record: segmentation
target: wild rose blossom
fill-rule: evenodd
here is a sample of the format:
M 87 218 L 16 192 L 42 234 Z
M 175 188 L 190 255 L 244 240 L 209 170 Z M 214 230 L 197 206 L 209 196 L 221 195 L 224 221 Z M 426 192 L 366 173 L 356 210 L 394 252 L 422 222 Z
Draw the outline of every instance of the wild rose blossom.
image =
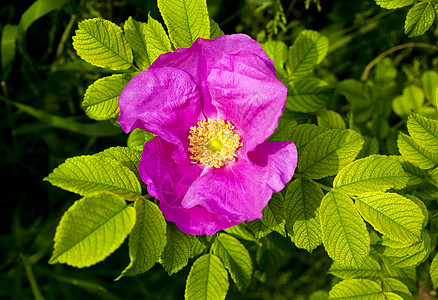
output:
M 262 218 L 262 211 L 274 192 L 279 192 L 292 177 L 297 164 L 297 152 L 293 142 L 266 141 L 276 128 L 285 105 L 287 89 L 276 77 L 273 63 L 255 40 L 244 34 L 223 35 L 211 40 L 198 38 L 190 48 L 179 48 L 174 52 L 163 54 L 145 71 L 141 72 L 129 82 L 119 97 L 120 116 L 118 120 L 126 134 L 137 127 L 158 135 L 145 144 L 139 167 L 140 176 L 147 185 L 148 193 L 160 200 L 159 206 L 166 219 L 175 223 L 183 231 L 196 235 L 211 234 L 242 222 Z

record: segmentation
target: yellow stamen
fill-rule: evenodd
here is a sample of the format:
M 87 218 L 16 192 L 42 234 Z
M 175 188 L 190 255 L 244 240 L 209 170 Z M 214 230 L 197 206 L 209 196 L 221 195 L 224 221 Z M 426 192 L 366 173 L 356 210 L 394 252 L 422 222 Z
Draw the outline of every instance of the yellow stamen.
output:
M 210 119 L 198 122 L 198 126 L 190 127 L 189 144 L 192 147 L 187 150 L 194 155 L 190 156 L 194 163 L 200 162 L 211 167 L 219 168 L 223 166 L 226 160 L 234 161 L 236 156 L 235 152 L 239 147 L 243 145 L 240 141 L 240 137 L 233 132 L 234 126 L 228 121 L 226 122 L 220 119 L 216 121 Z

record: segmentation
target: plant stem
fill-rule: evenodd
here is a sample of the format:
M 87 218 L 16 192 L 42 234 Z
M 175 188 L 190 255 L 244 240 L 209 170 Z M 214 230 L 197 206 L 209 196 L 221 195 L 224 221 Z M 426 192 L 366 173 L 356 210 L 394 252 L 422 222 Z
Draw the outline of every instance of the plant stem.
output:
M 29 258 L 21 253 L 20 252 L 20 257 L 22 261 L 25 271 L 25 272 L 30 284 L 32 292 L 36 300 L 43 300 L 45 299 L 42 294 L 39 288 L 32 270 L 32 267 Z
M 400 45 L 399 45 L 389 49 L 385 51 L 372 60 L 365 68 L 361 76 L 361 81 L 365 81 L 367 78 L 371 69 L 379 62 L 384 58 L 392 53 L 403 49 L 415 47 L 432 49 L 438 51 L 438 46 L 436 45 L 429 44 L 423 43 L 408 43 Z

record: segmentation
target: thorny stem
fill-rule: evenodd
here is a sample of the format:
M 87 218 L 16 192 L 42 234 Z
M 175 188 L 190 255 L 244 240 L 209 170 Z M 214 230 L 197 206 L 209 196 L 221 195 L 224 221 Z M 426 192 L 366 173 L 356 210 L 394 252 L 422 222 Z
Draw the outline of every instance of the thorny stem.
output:
M 367 78 L 371 69 L 379 62 L 384 58 L 390 54 L 397 51 L 408 48 L 416 47 L 433 49 L 438 51 L 438 46 L 436 45 L 429 44 L 423 43 L 416 43 L 412 42 L 414 43 L 408 43 L 396 46 L 385 51 L 372 60 L 365 68 L 363 72 L 361 77 L 361 81 L 365 81 Z

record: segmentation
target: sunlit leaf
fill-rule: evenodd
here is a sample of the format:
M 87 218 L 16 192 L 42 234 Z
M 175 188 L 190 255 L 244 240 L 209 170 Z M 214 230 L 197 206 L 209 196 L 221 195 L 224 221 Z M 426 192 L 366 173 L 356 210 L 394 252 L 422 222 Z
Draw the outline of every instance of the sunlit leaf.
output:
M 167 242 L 162 254 L 161 258 L 161 262 L 165 270 L 171 275 L 177 272 L 187 265 L 189 259 L 192 253 L 192 249 L 195 241 L 195 237 L 182 231 L 173 223 L 169 222 L 167 225 Z
M 352 200 L 345 194 L 333 192 L 328 192 L 321 201 L 320 211 L 322 238 L 324 246 L 329 256 L 336 262 L 343 266 L 348 267 L 360 268 L 368 256 L 370 249 L 370 238 L 365 223 L 355 208 Z
M 205 254 L 197 259 L 193 264 L 187 279 L 185 294 L 185 300 L 200 300 L 213 299 L 221 300 L 225 299 L 229 286 L 227 270 L 225 269 L 223 264 L 217 256 L 213 254 Z
M 300 158 L 298 161 L 297 172 L 311 179 L 318 179 L 337 174 L 342 168 L 354 160 L 354 159 L 360 151 L 364 142 L 363 138 L 357 132 L 348 129 L 346 130 L 331 129 L 319 135 L 303 147 L 299 153 Z
M 286 64 L 286 68 L 290 79 L 307 75 L 313 71 L 314 67 L 320 63 L 326 56 L 328 49 L 328 39 L 318 32 L 310 30 L 304 30 L 299 35 L 289 50 L 288 56 L 288 60 Z
M 295 80 L 288 83 L 288 94 L 287 98 L 286 107 L 292 111 L 309 113 L 310 112 L 316 112 L 326 107 L 329 102 L 332 98 L 333 94 L 333 88 L 329 84 L 322 80 L 317 78 L 306 77 Z
M 315 248 L 321 244 L 321 230 L 319 217 L 317 211 L 324 195 L 320 187 L 313 181 L 305 179 L 296 179 L 289 184 L 285 195 L 286 221 L 286 227 L 288 234 L 292 236 L 295 244 L 298 248 L 303 248 L 310 252 L 312 252 Z
M 96 81 L 88 87 L 84 95 L 84 101 L 82 102 L 82 106 L 87 115 L 91 118 L 97 120 L 105 120 L 118 117 L 119 113 L 118 97 L 126 85 L 129 81 L 129 78 L 121 74 L 115 74 L 110 76 L 101 78 Z
M 177 48 L 188 48 L 199 37 L 207 39 L 210 38 L 210 20 L 207 9 L 207 5 L 205 0 L 176 0 L 172 1 L 162 0 L 158 0 L 157 4 L 168 30 L 170 38 L 176 49 Z
M 124 200 L 116 195 L 108 193 L 102 193 L 85 197 L 75 202 L 63 216 L 57 228 L 54 240 L 55 241 L 54 250 L 49 263 L 65 263 L 69 265 L 81 268 L 90 266 L 103 260 L 120 246 L 132 229 L 135 222 L 135 213 L 134 208 L 127 206 Z
M 229 272 L 239 291 L 245 292 L 251 282 L 252 268 L 252 261 L 247 249 L 235 238 L 233 236 L 226 234 L 220 234 L 215 240 L 211 248 L 214 254 L 220 258 Z
M 363 194 L 356 198 L 356 206 L 363 217 L 368 222 L 378 231 L 392 240 L 402 243 L 412 243 L 420 240 L 424 216 L 420 207 L 409 199 L 394 193 L 380 193 L 376 192 Z
M 136 200 L 141 194 L 141 187 L 134 173 L 126 167 L 111 158 L 101 155 L 94 156 L 78 156 L 70 158 L 53 170 L 44 180 L 48 181 L 53 185 L 84 196 L 97 192 L 109 191 L 129 200 Z
M 406 34 L 410 37 L 414 37 L 423 35 L 430 27 L 433 23 L 435 19 L 436 14 L 434 8 L 430 2 L 424 1 L 425 2 L 420 2 L 414 5 L 408 12 L 405 23 L 404 29 Z
M 342 169 L 335 178 L 333 182 L 333 186 L 336 191 L 340 191 L 347 194 L 356 195 L 367 192 L 380 191 L 385 191 L 391 188 L 400 189 L 405 187 L 408 179 L 400 163 L 397 159 L 388 156 L 380 155 L 374 155 L 354 161 Z
M 122 70 L 129 69 L 132 65 L 133 57 L 131 48 L 130 48 L 121 28 L 117 25 L 107 20 L 98 18 L 84 20 L 78 24 L 79 28 L 73 38 L 73 47 L 81 58 L 93 65 L 104 68 L 109 68 L 113 70 Z
M 118 278 L 118 279 L 124 276 L 134 276 L 145 272 L 153 267 L 160 257 L 166 244 L 166 222 L 163 215 L 157 206 L 153 203 L 147 200 L 139 199 L 135 201 L 136 221 L 129 238 L 129 249 L 130 263 L 123 271 Z

